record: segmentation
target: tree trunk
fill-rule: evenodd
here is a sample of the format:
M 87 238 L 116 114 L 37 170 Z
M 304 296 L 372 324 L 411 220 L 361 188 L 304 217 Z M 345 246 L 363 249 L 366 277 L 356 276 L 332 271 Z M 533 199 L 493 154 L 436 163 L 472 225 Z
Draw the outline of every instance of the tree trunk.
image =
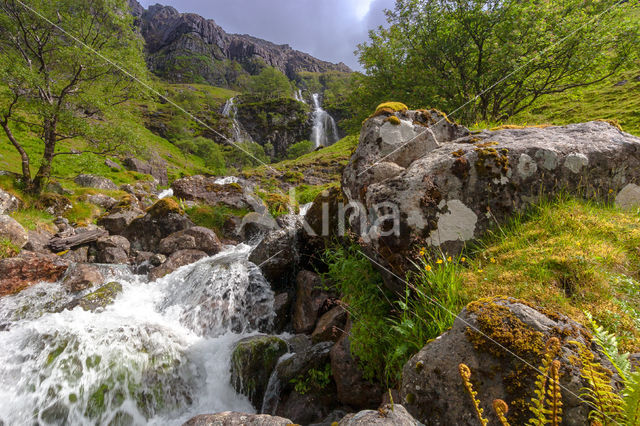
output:
M 45 125 L 44 140 L 45 147 L 40 166 L 28 190 L 33 194 L 37 194 L 41 193 L 50 177 L 51 171 L 51 167 L 54 156 L 56 144 L 56 129 L 57 123 L 55 119 Z
M 31 185 L 30 160 L 28 155 L 24 149 L 17 141 L 8 125 L 8 121 L 2 121 L 1 124 L 7 136 L 12 144 L 16 149 L 19 153 L 21 157 L 22 173 L 24 179 L 27 185 Z

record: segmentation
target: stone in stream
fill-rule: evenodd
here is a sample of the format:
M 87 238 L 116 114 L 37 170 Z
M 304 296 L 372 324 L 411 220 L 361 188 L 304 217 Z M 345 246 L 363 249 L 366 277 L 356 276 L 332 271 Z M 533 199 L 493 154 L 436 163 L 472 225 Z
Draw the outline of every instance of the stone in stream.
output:
M 100 309 L 103 309 L 107 306 L 113 303 L 118 294 L 122 293 L 122 285 L 117 282 L 111 282 L 104 285 L 98 289 L 70 303 L 67 307 L 68 309 L 72 309 L 79 305 L 84 310 L 94 312 Z
M 15 293 L 31 285 L 41 282 L 57 282 L 64 274 L 69 266 L 69 262 L 64 260 L 57 256 L 24 251 L 16 257 L 0 260 L 0 297 L 9 294 Z
M 158 248 L 158 252 L 168 255 L 181 250 L 198 250 L 206 252 L 209 255 L 214 255 L 218 253 L 222 250 L 222 244 L 213 230 L 204 227 L 196 226 L 191 228 L 174 233 L 161 240 Z
M 71 266 L 68 271 L 63 281 L 63 285 L 71 292 L 76 293 L 102 283 L 104 281 L 104 277 L 100 270 L 97 266 L 90 264 L 84 264 L 80 263 Z
M 270 377 L 280 357 L 288 352 L 288 344 L 283 340 L 274 336 L 261 335 L 242 339 L 236 344 L 231 357 L 231 383 L 236 391 L 248 397 L 254 407 L 260 410 Z
M 199 250 L 181 250 L 174 253 L 166 259 L 166 261 L 150 270 L 149 275 L 149 280 L 154 281 L 167 275 L 181 267 L 196 262 L 201 259 L 207 257 L 207 253 Z
M 394 404 L 387 404 L 376 410 L 367 410 L 345 416 L 338 424 L 338 426 L 367 426 L 371 425 L 390 426 L 419 426 L 423 424 L 412 417 L 402 405 Z
M 96 248 L 97 252 L 96 257 L 96 262 L 100 263 L 115 264 L 127 264 L 129 261 L 128 257 L 130 252 L 130 242 L 123 236 L 114 235 L 100 238 L 96 242 Z
M 228 411 L 223 413 L 202 415 L 195 417 L 184 423 L 183 426 L 287 426 L 294 425 L 292 421 L 282 417 L 272 416 L 264 414 L 248 414 Z

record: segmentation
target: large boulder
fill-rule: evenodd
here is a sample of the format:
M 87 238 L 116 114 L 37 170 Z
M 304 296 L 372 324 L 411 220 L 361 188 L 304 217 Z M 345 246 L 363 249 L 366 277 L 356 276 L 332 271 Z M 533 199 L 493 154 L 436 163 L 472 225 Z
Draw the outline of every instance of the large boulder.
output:
M 11 213 L 17 210 L 21 207 L 22 203 L 18 198 L 5 191 L 0 188 L 0 214 L 6 214 Z
M 198 175 L 183 178 L 173 182 L 171 186 L 175 197 L 186 200 L 202 202 L 212 206 L 219 205 L 224 205 L 234 209 L 255 211 L 262 214 L 266 209 L 263 202 L 244 189 L 240 183 L 223 183 L 217 178 Z
M 70 267 L 63 281 L 63 284 L 69 291 L 74 293 L 82 291 L 104 282 L 104 277 L 99 268 L 94 265 L 78 263 Z
M 481 236 L 491 227 L 503 222 L 544 196 L 565 192 L 596 199 L 612 199 L 629 185 L 640 184 L 640 138 L 630 135 L 607 123 L 598 121 L 557 127 L 506 128 L 472 134 L 465 128 L 449 122 L 444 115 L 433 110 L 396 112 L 392 121 L 383 114 L 369 119 L 364 123 L 359 144 L 344 172 L 342 182 L 347 201 L 360 206 L 363 211 L 359 219 L 350 221 L 371 254 L 391 270 L 404 271 L 410 266 L 410 254 L 417 247 L 429 247 L 457 253 L 468 242 Z
M 28 242 L 23 248 L 28 251 L 44 253 L 50 253 L 50 251 L 47 247 L 49 242 L 53 236 L 51 233 L 46 230 L 42 229 L 38 229 L 34 230 L 27 231 L 28 237 Z
M 200 250 L 205 252 L 209 255 L 214 255 L 220 252 L 222 248 L 222 244 L 213 230 L 203 227 L 196 226 L 185 230 L 176 232 L 161 240 L 159 246 L 159 252 L 168 255 L 180 250 Z
M 143 217 L 136 218 L 128 225 L 123 234 L 131 243 L 131 247 L 136 250 L 143 251 L 155 251 L 161 240 L 176 232 L 184 230 L 195 226 L 186 216 L 176 201 L 167 198 L 160 200 L 153 205 Z
M 149 275 L 149 280 L 154 281 L 167 275 L 183 266 L 185 266 L 194 263 L 203 258 L 207 257 L 207 253 L 199 250 L 181 250 L 174 253 L 160 265 L 150 270 Z
M 31 285 L 41 282 L 57 282 L 64 274 L 69 266 L 69 262 L 62 259 L 57 256 L 24 251 L 16 257 L 0 260 L 0 297 L 18 292 Z
M 235 345 L 231 359 L 231 383 L 236 391 L 248 397 L 254 407 L 259 410 L 262 406 L 264 395 L 271 375 L 280 357 L 288 352 L 288 344 L 283 340 L 274 336 L 259 335 L 242 339 Z
M 294 423 L 290 420 L 282 417 L 272 416 L 264 414 L 249 414 L 234 412 L 224 412 L 216 414 L 200 415 L 189 420 L 182 426 L 288 426 Z
M 99 218 L 97 222 L 98 225 L 103 227 L 112 235 L 122 235 L 132 221 L 145 215 L 145 213 L 142 209 L 142 205 L 136 197 L 132 195 L 127 195 L 119 200 L 116 204 L 110 207 L 107 213 Z
M 96 256 L 96 262 L 110 264 L 126 264 L 129 262 L 130 242 L 125 237 L 117 235 L 107 236 L 100 238 L 96 241 L 96 247 L 97 251 Z
M 296 297 L 293 314 L 293 328 L 296 333 L 311 333 L 314 329 L 321 309 L 324 303 L 329 297 L 328 293 L 323 289 L 321 277 L 310 271 L 303 270 L 299 272 L 296 279 L 297 283 Z
M 27 243 L 29 239 L 27 231 L 14 219 L 12 217 L 5 215 L 0 215 L 0 238 L 8 241 L 15 246 L 20 249 L 24 247 Z
M 76 184 L 82 187 L 86 187 L 90 188 L 110 190 L 116 190 L 119 188 L 110 179 L 103 177 L 90 174 L 80 174 L 73 180 Z
M 387 404 L 376 410 L 367 410 L 345 416 L 338 424 L 338 426 L 367 426 L 371 425 L 390 426 L 418 426 L 423 424 L 412 417 L 402 405 L 394 404 Z
M 167 166 L 165 160 L 155 160 L 148 162 L 132 157 L 128 157 L 123 161 L 123 165 L 128 169 L 136 172 L 151 175 L 158 181 L 159 185 L 163 186 L 168 184 Z
M 503 399 L 508 405 L 508 419 L 511 424 L 525 424 L 532 416 L 528 408 L 530 399 L 534 396 L 534 383 L 548 347 L 555 341 L 558 346 L 554 357 L 560 361 L 560 383 L 562 387 L 562 424 L 574 426 L 588 424 L 589 407 L 578 398 L 587 384 L 581 377 L 579 359 L 576 346 L 570 342 L 577 341 L 592 349 L 591 337 L 586 329 L 566 316 L 531 305 L 526 302 L 510 298 L 485 299 L 469 304 L 457 318 L 451 330 L 427 345 L 404 365 L 401 389 L 402 403 L 413 416 L 428 425 L 456 424 L 461 425 L 476 425 L 478 421 L 469 395 L 466 391 L 460 375 L 459 364 L 465 364 L 471 371 L 471 381 L 485 415 L 492 424 L 499 424 L 491 405 L 495 399 Z M 594 350 L 595 362 L 604 362 L 603 358 Z

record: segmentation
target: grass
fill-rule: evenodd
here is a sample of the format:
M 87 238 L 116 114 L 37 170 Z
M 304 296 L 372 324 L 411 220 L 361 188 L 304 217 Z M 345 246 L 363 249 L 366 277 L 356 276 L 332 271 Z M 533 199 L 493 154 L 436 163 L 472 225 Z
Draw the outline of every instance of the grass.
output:
M 5 238 L 0 238 L 0 259 L 10 258 L 16 256 L 20 251 L 19 247 L 13 244 L 9 239 Z
M 35 208 L 25 208 L 12 213 L 11 216 L 27 230 L 32 230 L 43 229 L 53 231 L 55 228 L 53 224 L 54 216 L 53 216 L 46 212 Z
M 217 235 L 224 235 L 223 229 L 224 225 L 228 219 L 234 216 L 242 218 L 250 211 L 243 209 L 234 209 L 224 205 L 212 206 L 206 205 L 202 205 L 189 208 L 185 210 L 190 219 L 198 226 L 206 227 L 214 230 Z

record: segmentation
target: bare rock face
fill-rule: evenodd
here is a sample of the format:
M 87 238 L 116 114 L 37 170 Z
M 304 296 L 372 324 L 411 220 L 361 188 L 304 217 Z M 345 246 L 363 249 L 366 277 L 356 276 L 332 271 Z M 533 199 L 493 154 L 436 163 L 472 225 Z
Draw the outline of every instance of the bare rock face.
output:
M 21 207 L 22 203 L 18 198 L 1 189 L 0 190 L 0 214 L 7 214 L 13 212 L 17 210 Z
M 0 297 L 18 292 L 31 285 L 41 282 L 57 282 L 64 274 L 69 266 L 69 262 L 62 259 L 57 256 L 23 251 L 19 256 L 0 260 Z
M 200 415 L 189 420 L 182 426 L 286 426 L 294 423 L 290 420 L 285 418 L 263 414 L 249 414 L 234 412 L 223 412 L 216 414 Z
M 112 190 L 116 190 L 119 188 L 111 180 L 107 178 L 89 174 L 82 174 L 77 176 L 73 181 L 80 186 L 84 187 L 100 189 Z
M 23 248 L 27 243 L 29 239 L 27 232 L 16 220 L 9 216 L 5 215 L 0 215 L 0 239 L 6 239 L 14 245 L 19 248 Z
M 578 341 L 593 350 L 590 334 L 584 327 L 564 316 L 512 298 L 482 299 L 469 304 L 457 318 L 451 330 L 427 345 L 404 365 L 400 401 L 414 417 L 427 425 L 477 425 L 478 421 L 470 398 L 463 385 L 458 366 L 463 362 L 471 371 L 471 381 L 490 424 L 499 424 L 491 405 L 495 399 L 503 399 L 509 406 L 508 419 L 511 424 L 525 424 L 531 417 L 527 402 L 534 396 L 534 383 L 543 359 L 553 339 L 558 339 L 554 358 L 561 362 L 559 374 L 562 387 L 562 424 L 575 426 L 589 424 L 588 418 L 589 408 L 578 397 L 586 383 L 580 376 L 580 361 L 576 362 L 577 348 L 571 341 Z M 600 355 L 594 350 L 595 361 L 603 363 L 604 368 L 608 368 Z
M 412 417 L 402 405 L 394 404 L 387 404 L 377 410 L 367 410 L 345 416 L 338 424 L 338 426 L 367 426 L 371 425 L 390 426 L 418 426 L 423 424 Z
M 376 259 L 391 269 L 406 270 L 408 255 L 418 247 L 430 247 L 450 252 L 460 251 L 465 243 L 481 236 L 496 223 L 501 223 L 540 199 L 541 193 L 546 196 L 564 192 L 595 199 L 613 199 L 630 185 L 640 183 L 640 138 L 625 133 L 607 123 L 598 121 L 557 127 L 508 128 L 471 134 L 466 128 L 449 122 L 444 115 L 433 110 L 397 112 L 391 121 L 383 114 L 369 119 L 364 124 L 358 146 L 343 174 L 343 189 L 348 201 L 360 205 L 369 214 L 350 221 Z M 398 220 L 387 219 L 384 215 L 397 216 Z M 621 199 L 629 205 L 629 195 Z
M 163 186 L 168 184 L 167 165 L 163 160 L 157 160 L 149 162 L 132 157 L 128 157 L 123 161 L 123 165 L 128 169 L 136 172 L 151 175 L 157 180 L 159 185 Z
M 185 230 L 176 232 L 161 240 L 159 246 L 159 252 L 168 255 L 180 250 L 200 250 L 205 252 L 209 255 L 214 255 L 220 252 L 222 248 L 222 244 L 215 233 L 215 232 L 207 228 L 197 226 Z
M 299 272 L 296 279 L 297 283 L 296 300 L 294 305 L 293 320 L 293 328 L 296 333 L 309 333 L 314 330 L 320 309 L 329 296 L 322 288 L 322 280 L 318 275 L 310 271 L 303 270 Z

